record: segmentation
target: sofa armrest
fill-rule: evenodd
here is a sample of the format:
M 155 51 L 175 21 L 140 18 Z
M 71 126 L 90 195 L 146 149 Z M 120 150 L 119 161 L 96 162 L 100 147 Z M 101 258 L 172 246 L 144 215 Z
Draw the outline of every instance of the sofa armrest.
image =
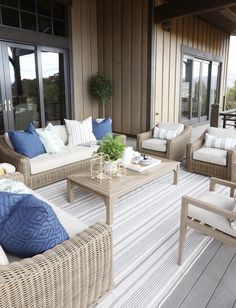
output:
M 19 307 L 19 302 L 21 307 L 27 308 L 36 307 L 45 308 L 80 307 L 82 308 L 89 307 L 108 291 L 113 286 L 112 263 L 112 231 L 110 227 L 104 224 L 95 224 L 72 238 L 44 253 L 18 262 L 14 262 L 9 265 L 0 267 L 0 307 Z
M 136 143 L 137 141 L 136 145 L 137 151 L 140 151 L 141 153 L 142 149 L 142 145 L 143 141 L 148 139 L 152 138 L 153 132 L 154 129 L 151 129 L 151 130 L 137 135 L 137 139 Z
M 3 136 L 0 136 L 0 161 L 9 163 L 15 166 L 17 171 L 23 174 L 26 180 L 29 175 L 30 177 L 30 165 L 29 158 L 23 155 L 18 153 L 10 148 L 5 141 Z

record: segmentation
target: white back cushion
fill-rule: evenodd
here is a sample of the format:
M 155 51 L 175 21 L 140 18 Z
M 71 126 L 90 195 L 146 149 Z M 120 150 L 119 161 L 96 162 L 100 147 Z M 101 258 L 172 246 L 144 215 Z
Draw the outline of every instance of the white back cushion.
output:
M 219 138 L 236 138 L 236 130 L 232 129 L 226 129 L 213 127 L 209 127 L 207 130 L 207 134 L 208 133 L 213 136 Z
M 89 142 L 93 142 L 97 141 L 92 131 L 92 118 L 91 116 L 86 119 L 82 121 L 73 120 L 69 120 L 65 119 L 66 126 L 68 133 L 69 137 L 68 138 L 68 146 L 72 146 L 81 145 Z
M 153 138 L 168 140 L 170 140 L 176 137 L 178 132 L 177 130 L 169 130 L 157 127 L 155 127 L 154 130 L 153 134 Z
M 68 134 L 67 130 L 66 125 L 56 125 L 54 126 L 55 130 L 60 138 L 61 138 L 65 145 L 68 143 Z
M 159 128 L 168 130 L 177 131 L 177 135 L 181 133 L 184 129 L 184 124 L 180 123 L 171 123 L 159 122 L 157 126 Z
M 0 245 L 0 266 L 3 265 L 8 265 L 9 263 L 8 259 L 2 247 Z

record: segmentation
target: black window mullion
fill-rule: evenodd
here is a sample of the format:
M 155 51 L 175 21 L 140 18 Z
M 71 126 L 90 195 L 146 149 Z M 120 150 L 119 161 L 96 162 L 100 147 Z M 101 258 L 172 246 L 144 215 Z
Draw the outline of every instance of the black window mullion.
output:
M 37 76 L 38 76 L 37 81 L 39 100 L 40 104 L 40 108 L 41 126 L 44 127 L 45 127 L 45 115 L 44 96 L 43 82 L 42 71 L 42 62 L 41 53 L 41 49 L 42 48 L 38 47 L 36 49 L 36 60 L 37 66 L 36 64 Z

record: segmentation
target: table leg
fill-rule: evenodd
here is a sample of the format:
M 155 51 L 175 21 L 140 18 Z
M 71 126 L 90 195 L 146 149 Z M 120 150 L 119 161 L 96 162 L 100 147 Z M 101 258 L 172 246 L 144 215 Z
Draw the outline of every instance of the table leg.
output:
M 115 199 L 110 197 L 105 197 L 104 199 L 106 207 L 106 222 L 108 225 L 112 225 L 113 223 L 113 206 L 115 202 Z
M 174 169 L 174 179 L 173 184 L 177 185 L 179 181 L 179 164 L 178 166 L 177 164 L 176 169 Z
M 67 199 L 69 203 L 73 202 L 74 200 L 74 194 L 73 185 L 69 179 L 67 179 Z
M 226 116 L 224 114 L 223 119 L 223 128 L 227 127 L 226 126 Z

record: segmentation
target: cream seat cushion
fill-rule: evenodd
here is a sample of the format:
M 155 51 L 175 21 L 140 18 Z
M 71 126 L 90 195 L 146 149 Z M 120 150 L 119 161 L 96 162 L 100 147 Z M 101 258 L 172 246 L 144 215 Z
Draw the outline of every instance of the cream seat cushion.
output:
M 73 147 L 65 146 L 61 151 L 55 154 L 51 154 L 45 153 L 37 156 L 31 159 L 30 158 L 30 162 L 31 174 L 36 174 L 57 168 L 80 161 L 91 158 L 92 157 L 92 153 L 97 150 L 98 146 L 87 147 L 85 146 L 75 146 Z
M 193 152 L 193 159 L 197 160 L 214 164 L 219 165 L 226 166 L 227 162 L 227 151 L 222 149 L 212 148 L 203 147 Z
M 230 225 L 229 220 L 226 218 L 208 211 L 197 207 L 192 205 L 189 205 L 188 216 L 198 220 L 211 226 L 226 233 L 236 237 L 236 229 L 231 228 Z M 219 208 L 226 209 L 232 211 L 232 208 L 234 199 L 227 196 L 225 196 L 216 192 L 207 192 L 197 197 L 199 200 L 207 202 Z
M 148 139 L 144 141 L 143 140 L 142 147 L 142 148 L 151 150 L 155 151 L 166 152 L 166 146 L 167 140 L 162 139 L 150 138 L 152 139 Z

